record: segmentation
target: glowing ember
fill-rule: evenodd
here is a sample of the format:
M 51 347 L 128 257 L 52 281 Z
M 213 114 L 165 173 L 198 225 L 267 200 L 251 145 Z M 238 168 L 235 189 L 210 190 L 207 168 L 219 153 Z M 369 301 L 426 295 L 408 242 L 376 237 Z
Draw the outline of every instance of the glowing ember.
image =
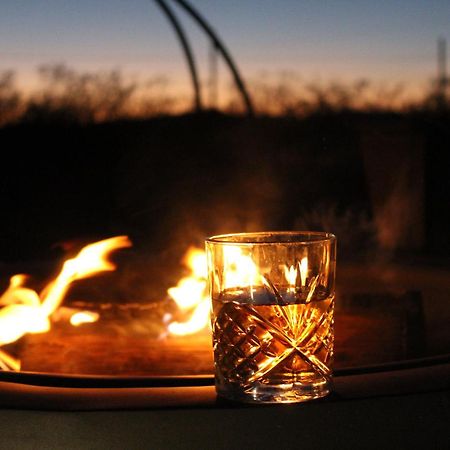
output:
M 0 306 L 4 306 L 0 310 L 0 346 L 14 342 L 27 333 L 41 333 L 50 330 L 50 316 L 60 305 L 71 284 L 76 280 L 88 277 L 104 271 L 111 271 L 115 269 L 115 265 L 106 258 L 113 251 L 117 249 L 132 246 L 127 236 L 118 236 L 91 244 L 83 248 L 75 258 L 67 260 L 58 276 L 46 286 L 40 295 L 35 291 L 24 286 L 26 275 L 16 275 L 11 278 L 9 286 L 0 299 Z M 0 367 L 19 370 L 20 365 L 12 358 L 1 350 L 0 357 Z
M 98 321 L 99 317 L 100 317 L 98 313 L 89 311 L 81 311 L 76 313 L 75 313 L 71 316 L 70 321 L 71 325 L 76 326 L 78 326 L 87 323 L 93 323 L 97 321 Z

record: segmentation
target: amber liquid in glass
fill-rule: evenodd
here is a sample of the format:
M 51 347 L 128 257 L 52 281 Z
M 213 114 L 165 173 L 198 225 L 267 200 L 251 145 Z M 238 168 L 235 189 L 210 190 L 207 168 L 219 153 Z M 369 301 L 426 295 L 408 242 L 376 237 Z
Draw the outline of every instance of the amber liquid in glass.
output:
M 314 296 L 307 302 L 298 300 L 296 296 L 287 296 L 287 301 L 270 299 L 258 292 L 253 293 L 251 297 L 243 291 L 236 290 L 232 292 L 226 292 L 217 299 L 213 299 L 213 318 L 212 322 L 216 377 L 216 388 L 219 395 L 232 400 L 253 402 L 282 403 L 304 401 L 325 396 L 330 392 L 331 370 L 334 337 L 333 326 L 334 297 Z

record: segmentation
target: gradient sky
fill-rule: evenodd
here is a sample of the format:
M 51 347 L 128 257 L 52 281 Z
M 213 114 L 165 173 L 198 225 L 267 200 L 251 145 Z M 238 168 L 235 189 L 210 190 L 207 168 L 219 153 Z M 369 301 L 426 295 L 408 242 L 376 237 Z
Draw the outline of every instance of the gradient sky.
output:
M 293 71 L 306 80 L 354 79 L 365 77 L 377 81 L 402 82 L 410 86 L 420 86 L 436 75 L 436 40 L 440 36 L 450 40 L 450 0 L 250 0 L 189 0 L 207 18 L 229 48 L 245 77 L 250 78 L 263 72 L 274 74 L 284 71 Z M 186 86 L 189 80 L 178 43 L 164 16 L 152 0 L 2 0 L 0 20 L 0 70 L 16 68 L 23 84 L 29 82 L 36 66 L 43 63 L 63 62 L 81 70 L 120 68 L 126 73 L 148 77 L 164 73 L 177 86 Z M 207 77 L 206 59 L 208 52 L 206 40 L 185 16 L 180 14 L 194 44 L 197 58 L 203 66 L 202 79 Z

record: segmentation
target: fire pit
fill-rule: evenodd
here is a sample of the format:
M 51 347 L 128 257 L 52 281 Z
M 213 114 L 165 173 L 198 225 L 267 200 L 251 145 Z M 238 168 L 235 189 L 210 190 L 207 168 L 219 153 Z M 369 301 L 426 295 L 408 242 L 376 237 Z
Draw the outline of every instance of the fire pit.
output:
M 340 267 L 336 315 L 336 369 L 333 395 L 318 403 L 295 408 L 250 408 L 217 401 L 213 384 L 210 333 L 205 321 L 201 270 L 181 279 L 177 286 L 169 289 L 169 297 L 155 302 L 128 302 L 108 303 L 68 298 L 46 317 L 51 325 L 48 330 L 38 333 L 29 333 L 2 347 L 2 361 L 9 369 L 0 371 L 0 407 L 8 429 L 0 427 L 6 445 L 19 442 L 41 447 L 84 448 L 88 439 L 90 445 L 96 448 L 150 447 L 191 448 L 208 445 L 226 449 L 240 436 L 243 445 L 276 445 L 272 437 L 258 431 L 278 422 L 284 446 L 295 447 L 307 429 L 318 446 L 329 443 L 317 425 L 324 416 L 331 418 L 329 430 L 335 442 L 358 444 L 358 437 L 343 431 L 350 422 L 366 438 L 371 435 L 373 422 L 384 423 L 388 415 L 394 429 L 409 428 L 400 441 L 406 445 L 431 442 L 427 432 L 432 429 L 435 443 L 443 445 L 449 415 L 441 407 L 448 399 L 450 372 L 450 356 L 442 354 L 448 343 L 444 326 L 450 313 L 445 301 L 449 286 L 445 271 L 390 266 L 370 267 L 344 265 Z M 198 301 L 183 303 L 183 288 L 197 288 Z M 30 304 L 36 308 L 48 297 L 49 288 L 41 292 L 34 303 L 9 301 L 8 305 Z M 390 438 L 390 430 L 381 426 L 374 441 L 378 445 Z M 232 424 L 232 433 L 220 433 L 224 422 Z M 435 414 L 423 415 L 423 411 L 439 411 Z M 22 289 L 23 283 L 13 284 L 13 288 Z
M 4 370 L 0 371 L 0 401 L 3 406 L 59 409 L 138 408 L 143 407 L 216 405 L 213 387 L 213 366 L 207 302 L 205 294 L 204 255 L 203 250 L 191 248 L 183 259 L 187 274 L 175 286 L 168 289 L 168 297 L 159 301 L 135 303 L 100 303 L 69 298 L 63 304 L 63 295 L 67 293 L 70 283 L 86 270 L 72 268 L 88 254 L 89 265 L 96 261 L 103 270 L 111 270 L 115 267 L 106 257 L 111 250 L 131 245 L 126 237 L 118 237 L 92 244 L 82 249 L 76 257 L 65 262 L 60 274 L 39 293 L 25 286 L 25 276 L 14 276 L 2 299 L 1 319 L 10 327 L 3 327 L 1 357 Z M 436 302 L 446 296 L 448 280 L 444 271 L 391 267 L 365 269 L 358 266 L 342 265 L 339 276 L 336 316 L 336 396 L 353 397 L 424 389 L 424 378 L 431 368 L 434 378 L 433 385 L 445 388 L 448 377 L 441 374 L 448 369 L 449 356 L 440 350 L 448 344 L 440 339 L 438 320 L 445 321 L 449 308 L 436 310 Z M 16 326 L 15 308 L 28 314 L 27 330 Z M 34 327 L 32 318 L 37 318 L 39 327 Z M 91 254 L 94 249 L 101 249 L 100 254 Z M 430 285 L 434 289 L 430 303 Z
M 168 289 L 168 299 L 143 303 L 96 303 L 70 299 L 63 304 L 63 298 L 72 282 L 95 271 L 114 270 L 114 265 L 106 258 L 109 251 L 131 245 L 126 237 L 107 239 L 87 246 L 74 258 L 67 260 L 58 276 L 44 288 L 40 294 L 25 285 L 26 279 L 24 275 L 15 275 L 2 297 L 0 315 L 2 321 L 0 359 L 4 370 L 19 370 L 38 373 L 114 376 L 176 376 L 209 375 L 213 372 L 212 354 L 209 324 L 209 304 L 206 292 L 205 256 L 203 250 L 190 248 L 183 259 L 188 273 L 178 281 L 178 285 Z M 421 291 L 413 290 L 367 292 L 351 291 L 351 283 L 344 279 L 344 285 L 339 288 L 336 312 L 336 367 L 342 368 L 377 364 L 425 356 L 425 325 Z M 89 269 L 79 268 L 87 259 Z M 350 273 L 352 269 L 343 267 L 343 275 Z
M 212 368 L 210 337 L 207 329 L 209 306 L 206 291 L 204 252 L 191 248 L 183 259 L 191 273 L 179 281 L 177 286 L 168 289 L 169 299 L 136 303 L 90 303 L 83 301 L 70 301 L 62 305 L 64 297 L 73 281 L 102 271 L 114 270 L 114 266 L 106 257 L 113 250 L 132 245 L 126 237 L 117 237 L 91 244 L 82 249 L 76 257 L 66 261 L 59 275 L 39 293 L 25 285 L 26 275 L 11 276 L 10 285 L 1 298 L 0 320 L 2 325 L 0 333 L 0 343 L 4 345 L 0 352 L 0 363 L 3 370 L 17 370 L 73 374 L 118 375 L 162 375 L 210 373 Z M 189 340 L 181 337 L 185 335 L 190 335 Z

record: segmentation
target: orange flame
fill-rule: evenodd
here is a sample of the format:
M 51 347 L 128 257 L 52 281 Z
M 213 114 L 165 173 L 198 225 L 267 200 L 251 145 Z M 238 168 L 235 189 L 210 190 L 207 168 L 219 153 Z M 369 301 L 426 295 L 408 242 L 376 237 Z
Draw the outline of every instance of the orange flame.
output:
M 306 285 L 308 273 L 308 257 L 306 256 L 301 259 L 301 261 L 297 263 L 297 267 L 291 265 L 290 267 L 284 266 L 284 271 L 285 277 L 288 283 L 289 289 L 292 293 L 295 289 L 297 282 L 298 275 L 300 275 L 300 282 L 302 287 L 305 287 Z
M 207 261 L 205 252 L 199 248 L 190 247 L 183 260 L 184 264 L 191 270 L 190 275 L 179 280 L 177 286 L 168 289 L 168 294 L 182 311 L 191 313 L 189 319 L 185 322 L 171 322 L 168 327 L 169 333 L 175 335 L 185 335 L 195 333 L 207 327 L 210 323 L 210 299 L 207 290 Z M 264 280 L 250 256 L 244 255 L 239 247 L 229 246 L 224 249 L 224 284 L 225 288 L 262 285 Z
M 118 236 L 91 244 L 83 248 L 75 258 L 70 259 L 65 262 L 61 271 L 55 279 L 47 285 L 40 295 L 35 291 L 24 286 L 26 275 L 15 275 L 11 277 L 9 286 L 0 298 L 0 306 L 4 306 L 0 310 L 0 346 L 14 342 L 27 333 L 41 333 L 50 330 L 50 316 L 62 302 L 71 284 L 76 280 L 82 279 L 104 271 L 111 271 L 115 269 L 115 265 L 106 258 L 114 250 L 132 245 L 127 236 Z M 0 367 L 7 367 L 18 370 L 13 360 L 9 360 L 3 351 L 0 354 Z
M 207 274 L 206 256 L 204 251 L 194 247 L 188 249 L 183 260 L 184 264 L 191 270 L 190 275 L 181 279 L 176 286 L 168 289 L 168 294 L 175 302 L 180 309 L 184 311 L 192 310 L 190 318 L 185 322 L 171 322 L 168 326 L 169 333 L 176 335 L 185 335 L 195 333 L 207 327 L 209 323 L 209 316 L 210 304 L 209 297 L 207 293 L 207 284 L 206 280 Z
M 76 326 L 78 326 L 87 323 L 93 323 L 97 321 L 98 321 L 99 317 L 100 317 L 98 313 L 90 311 L 81 311 L 76 313 L 75 313 L 70 317 L 70 321 L 71 325 Z
M 301 281 L 301 285 L 302 287 L 306 286 L 307 279 L 308 273 L 308 257 L 306 256 L 302 258 L 299 264 L 300 275 Z
M 205 252 L 197 248 L 191 247 L 187 252 L 184 258 L 184 263 L 191 271 L 190 275 L 181 279 L 176 286 L 169 289 L 168 293 L 182 311 L 192 312 L 187 322 L 171 322 L 168 327 L 169 333 L 175 335 L 186 335 L 195 333 L 203 329 L 209 324 L 210 304 L 206 279 L 207 275 L 206 258 Z M 243 254 L 242 249 L 236 246 L 227 246 L 224 250 L 224 288 L 248 287 L 252 288 L 258 286 L 267 285 L 267 280 L 260 272 L 250 255 Z M 300 276 L 300 282 L 302 287 L 306 286 L 308 273 L 308 257 L 304 256 L 296 266 L 284 267 L 284 275 L 291 292 L 295 291 L 298 277 Z
M 288 288 L 289 292 L 295 292 L 296 280 L 297 280 L 298 272 L 296 267 L 292 265 L 290 267 L 284 266 L 284 269 L 285 277 L 287 281 L 289 286 Z
M 250 256 L 243 254 L 241 248 L 233 246 L 228 246 L 223 249 L 224 265 L 224 286 L 226 289 L 236 287 L 240 287 L 262 285 L 264 284 L 264 279 L 260 274 L 257 267 Z

